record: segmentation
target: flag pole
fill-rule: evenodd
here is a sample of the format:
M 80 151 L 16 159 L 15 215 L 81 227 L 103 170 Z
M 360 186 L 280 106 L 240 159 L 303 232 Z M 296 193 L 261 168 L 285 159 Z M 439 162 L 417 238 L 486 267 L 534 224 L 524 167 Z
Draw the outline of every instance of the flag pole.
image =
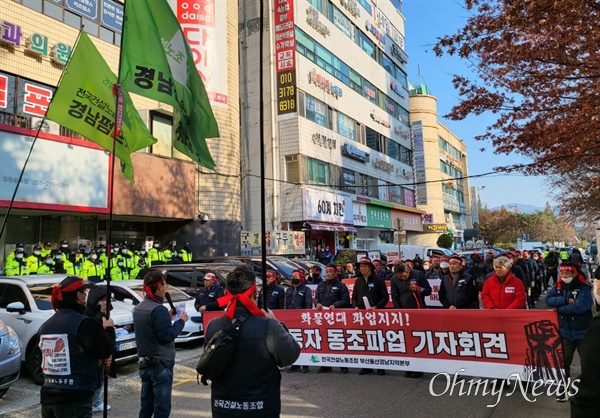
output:
M 121 37 L 121 42 L 119 46 L 119 60 L 117 78 L 117 83 L 113 87 L 113 93 L 115 97 L 116 110 L 115 117 L 115 124 L 112 135 L 113 139 L 111 157 L 111 170 L 109 190 L 109 214 L 107 240 L 107 252 L 108 264 L 105 276 L 107 290 L 106 297 L 107 302 L 106 319 L 110 318 L 111 285 L 111 277 L 110 273 L 111 267 L 112 243 L 113 222 L 114 208 L 114 192 L 115 174 L 116 158 L 115 154 L 117 137 L 122 134 L 121 129 L 123 106 L 123 93 L 120 86 L 121 70 L 121 65 L 123 57 L 123 36 L 125 32 L 126 23 L 128 19 L 125 11 L 127 7 L 127 2 L 124 3 L 124 13 Z M 108 418 L 108 382 L 109 372 L 105 365 L 103 387 L 104 385 L 103 402 L 103 418 Z
M 262 304 L 264 309 L 268 311 L 267 298 L 267 281 L 266 226 L 266 206 L 265 199 L 266 195 L 265 180 L 265 149 L 264 126 L 264 102 L 263 98 L 264 92 L 263 54 L 264 50 L 263 42 L 264 34 L 264 0 L 260 0 L 259 26 L 260 30 L 259 39 L 259 81 L 260 103 L 259 109 L 260 149 L 260 180 L 261 202 L 261 249 L 262 293 Z
M 15 199 L 25 171 L 33 150 L 33 149 L 41 131 L 42 126 L 46 120 L 46 112 L 43 116 L 35 135 L 21 171 L 16 185 L 14 190 L 5 216 L 2 223 L 2 227 L 0 229 L 0 238 L 2 237 L 5 231 L 8 221 L 11 212 L 14 204 Z M 57 85 L 55 92 L 60 85 L 61 82 L 70 62 L 72 54 L 70 54 L 64 69 L 61 73 Z M 82 28 L 78 34 L 75 43 L 75 48 L 76 48 L 81 34 Z M 52 98 L 51 98 L 47 108 L 48 109 L 52 103 L 55 95 L 53 94 Z

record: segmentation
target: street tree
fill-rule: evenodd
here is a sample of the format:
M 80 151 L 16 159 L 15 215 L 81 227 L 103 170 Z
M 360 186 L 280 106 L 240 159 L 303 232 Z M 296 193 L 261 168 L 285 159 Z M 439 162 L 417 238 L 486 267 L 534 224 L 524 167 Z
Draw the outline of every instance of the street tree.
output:
M 468 61 L 479 79 L 474 79 L 458 74 L 454 76 L 453 83 L 462 100 L 446 116 L 454 120 L 462 120 L 468 116 L 491 112 L 497 116 L 497 120 L 475 139 L 491 141 L 496 154 L 519 153 L 531 159 L 532 164 L 516 164 L 496 168 L 505 171 L 516 171 L 533 175 L 557 175 L 561 179 L 571 179 L 575 168 L 584 173 L 576 179 L 580 187 L 574 190 L 586 192 L 578 195 L 578 205 L 571 202 L 562 207 L 573 216 L 598 216 L 600 205 L 600 107 L 600 24 L 600 2 L 595 0 L 465 0 L 465 6 L 470 15 L 465 26 L 456 33 L 439 38 L 434 50 L 437 55 L 456 55 Z

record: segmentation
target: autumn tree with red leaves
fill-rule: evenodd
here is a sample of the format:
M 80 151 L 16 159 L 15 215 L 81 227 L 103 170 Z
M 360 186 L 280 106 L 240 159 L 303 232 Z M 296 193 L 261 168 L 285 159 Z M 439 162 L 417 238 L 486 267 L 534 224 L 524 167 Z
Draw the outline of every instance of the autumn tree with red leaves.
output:
M 532 159 L 532 164 L 496 168 L 505 171 L 517 171 L 527 174 L 555 175 L 559 186 L 569 184 L 559 192 L 568 199 L 561 199 L 561 208 L 575 219 L 595 219 L 600 217 L 600 28 L 600 0 L 465 0 L 465 7 L 472 14 L 465 26 L 455 34 L 440 38 L 434 49 L 436 55 L 457 55 L 472 64 L 480 80 L 472 80 L 460 75 L 454 75 L 453 82 L 461 97 L 460 103 L 453 108 L 447 117 L 454 120 L 464 120 L 467 116 L 491 112 L 498 116 L 496 122 L 475 139 L 491 141 L 497 154 L 519 153 Z

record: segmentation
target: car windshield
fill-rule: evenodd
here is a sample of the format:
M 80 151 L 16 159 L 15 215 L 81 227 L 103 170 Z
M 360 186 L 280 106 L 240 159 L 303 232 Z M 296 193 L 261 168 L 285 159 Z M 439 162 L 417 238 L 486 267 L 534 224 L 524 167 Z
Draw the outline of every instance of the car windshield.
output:
M 170 295 L 173 302 L 184 302 L 193 298 L 175 288 L 171 286 L 167 289 Z M 135 292 L 143 298 L 144 293 L 142 285 L 136 285 L 134 286 L 129 286 L 130 289 Z
M 29 290 L 33 297 L 35 301 L 37 308 L 41 310 L 49 310 L 53 309 L 51 301 L 51 297 L 53 289 L 56 283 L 50 284 L 40 284 L 32 285 L 28 286 Z
M 273 264 L 280 270 L 281 270 L 284 275 L 289 278 L 294 270 L 301 268 L 299 265 L 289 260 L 281 258 L 282 259 L 269 259 L 269 261 Z

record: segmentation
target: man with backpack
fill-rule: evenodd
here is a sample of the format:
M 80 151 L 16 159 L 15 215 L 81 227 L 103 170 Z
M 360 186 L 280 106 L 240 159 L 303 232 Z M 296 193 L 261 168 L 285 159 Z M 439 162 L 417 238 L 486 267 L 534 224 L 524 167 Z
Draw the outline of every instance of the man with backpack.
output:
M 281 410 L 280 382 L 281 377 L 279 368 L 293 364 L 300 356 L 300 347 L 283 323 L 277 321 L 272 311 L 260 310 L 256 304 L 256 286 L 254 273 L 241 265 L 228 275 L 226 285 L 227 295 L 220 300 L 221 307 L 227 305 L 226 315 L 214 320 L 208 325 L 205 336 L 205 346 L 218 331 L 232 327 L 232 320 L 242 321 L 236 343 L 236 349 L 231 362 L 222 376 L 212 380 L 211 389 L 212 418 L 230 418 L 243 417 L 262 418 L 279 417 Z M 242 405 L 253 405 L 255 409 L 244 409 Z M 233 409 L 229 407 L 232 403 L 241 407 Z

